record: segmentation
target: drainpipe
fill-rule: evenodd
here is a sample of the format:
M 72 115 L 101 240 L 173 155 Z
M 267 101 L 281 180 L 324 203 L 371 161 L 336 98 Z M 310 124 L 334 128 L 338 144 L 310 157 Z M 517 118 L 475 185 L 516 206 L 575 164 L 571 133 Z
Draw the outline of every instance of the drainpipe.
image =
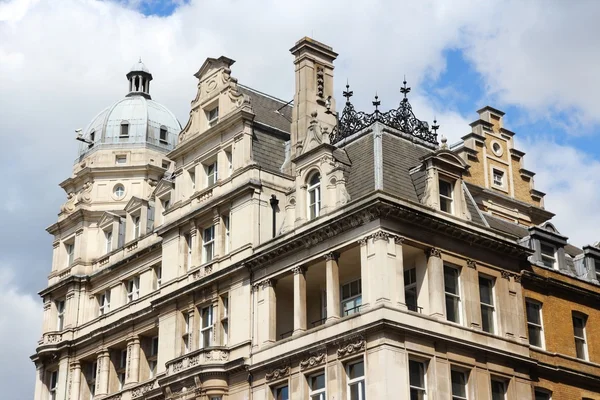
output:
M 276 235 L 276 214 L 278 207 L 279 199 L 278 201 L 277 197 L 273 194 L 270 199 L 270 204 L 272 208 L 272 235 L 274 239 Z

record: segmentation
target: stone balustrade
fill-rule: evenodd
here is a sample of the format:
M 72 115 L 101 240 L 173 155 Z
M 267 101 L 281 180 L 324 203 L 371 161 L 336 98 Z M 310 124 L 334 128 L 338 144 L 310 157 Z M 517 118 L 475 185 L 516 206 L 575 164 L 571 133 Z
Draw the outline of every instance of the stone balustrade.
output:
M 202 365 L 206 365 L 223 364 L 229 361 L 229 357 L 230 353 L 228 349 L 224 347 L 213 347 L 206 349 L 200 349 L 173 360 L 166 363 L 166 373 L 169 375 L 178 373 L 184 370 Z

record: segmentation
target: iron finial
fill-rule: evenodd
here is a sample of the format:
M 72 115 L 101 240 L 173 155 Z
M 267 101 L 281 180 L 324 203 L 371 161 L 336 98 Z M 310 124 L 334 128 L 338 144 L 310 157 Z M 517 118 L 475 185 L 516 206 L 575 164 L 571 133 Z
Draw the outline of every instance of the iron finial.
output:
M 400 90 L 400 92 L 404 95 L 404 99 L 408 98 L 407 97 L 407 95 L 411 90 L 411 88 L 409 87 L 407 87 L 407 82 L 405 76 L 404 78 L 403 82 L 403 86 Z
M 374 98 L 374 101 L 372 103 L 375 108 L 375 112 L 378 113 L 379 113 L 378 106 L 382 103 L 378 100 L 378 96 L 377 91 Z
M 433 125 L 431 127 L 432 131 L 433 129 L 434 134 L 438 135 L 437 134 L 437 130 L 439 129 L 440 125 L 437 124 L 437 121 L 435 117 L 434 118 Z
M 350 102 L 350 97 L 354 96 L 353 95 L 353 91 L 350 91 L 349 88 L 349 84 L 347 81 L 346 87 L 346 91 L 343 92 L 343 95 L 346 99 L 346 103 L 349 104 Z

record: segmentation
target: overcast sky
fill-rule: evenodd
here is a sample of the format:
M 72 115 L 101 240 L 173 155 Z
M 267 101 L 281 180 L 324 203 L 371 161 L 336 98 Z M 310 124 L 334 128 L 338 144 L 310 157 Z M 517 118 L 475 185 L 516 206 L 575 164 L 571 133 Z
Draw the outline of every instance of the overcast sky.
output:
M 97 113 L 127 94 L 126 73 L 140 56 L 154 75 L 151 96 L 171 109 L 184 126 L 197 88 L 193 75 L 207 57 L 227 56 L 237 61 L 231 70 L 239 82 L 289 101 L 293 96 L 293 64 L 289 49 L 304 35 L 331 45 L 340 55 L 335 63 L 335 87 L 340 94 L 347 79 L 354 91 L 353 103 L 360 109 L 371 110 L 372 97 L 378 92 L 384 110 L 397 105 L 404 74 L 412 88 L 410 99 L 417 118 L 431 121 L 436 117 L 451 144 L 470 131 L 468 124 L 477 118 L 475 110 L 487 104 L 505 111 L 505 126 L 515 132 L 519 148 L 526 152 L 526 167 L 536 173 L 536 188 L 547 193 L 546 208 L 557 214 L 552 222 L 577 246 L 600 241 L 600 100 L 599 1 L 434 1 L 256 1 L 189 1 L 0 0 L 0 167 L 4 174 L 0 200 L 0 359 L 0 385 L 7 400 L 32 398 L 34 369 L 29 359 L 40 335 L 42 303 L 36 293 L 45 286 L 51 260 L 51 237 L 45 232 L 67 198 L 57 184 L 69 176 L 77 153 L 74 129 L 84 128 Z

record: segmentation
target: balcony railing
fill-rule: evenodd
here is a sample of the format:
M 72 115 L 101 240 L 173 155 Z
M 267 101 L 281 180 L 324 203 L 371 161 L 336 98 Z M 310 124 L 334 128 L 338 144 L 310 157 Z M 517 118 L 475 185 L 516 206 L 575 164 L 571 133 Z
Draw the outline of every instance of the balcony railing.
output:
M 172 360 L 166 363 L 166 373 L 169 375 L 176 374 L 187 369 L 207 364 L 223 364 L 229 361 L 229 349 L 222 347 L 210 347 L 212 348 L 201 349 L 194 351 L 183 356 Z

